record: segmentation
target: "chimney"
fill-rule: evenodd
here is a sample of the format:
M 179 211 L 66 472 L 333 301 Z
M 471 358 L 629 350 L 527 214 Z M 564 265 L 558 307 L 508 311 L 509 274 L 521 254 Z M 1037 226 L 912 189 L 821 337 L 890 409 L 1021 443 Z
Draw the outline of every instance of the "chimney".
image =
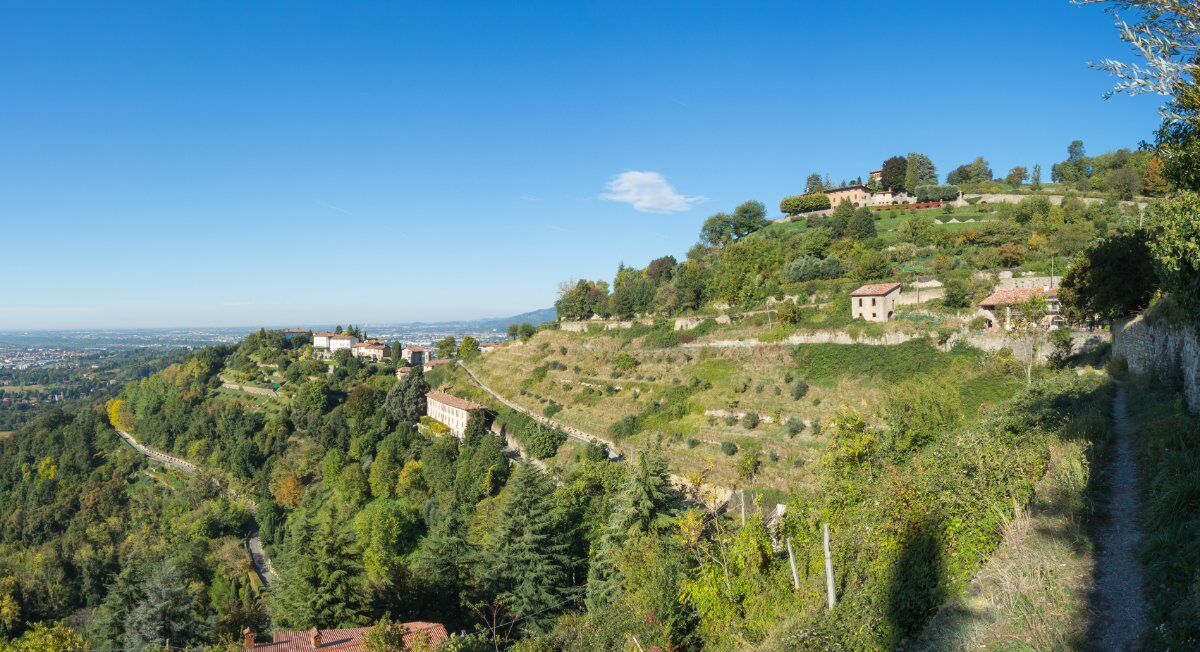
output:
M 310 634 L 310 638 L 313 649 L 320 648 L 322 644 L 321 633 L 318 629 L 314 626 Z
M 246 650 L 253 650 L 255 643 L 255 636 L 253 631 L 248 627 L 243 629 L 243 634 L 245 646 Z

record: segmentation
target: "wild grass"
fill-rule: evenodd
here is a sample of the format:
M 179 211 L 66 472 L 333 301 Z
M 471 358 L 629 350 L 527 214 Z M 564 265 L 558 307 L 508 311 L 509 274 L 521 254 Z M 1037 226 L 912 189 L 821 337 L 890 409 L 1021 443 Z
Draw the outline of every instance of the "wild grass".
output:
M 1144 539 L 1139 553 L 1146 570 L 1147 593 L 1152 603 L 1150 616 L 1155 646 L 1165 649 L 1200 649 L 1200 422 L 1188 412 L 1182 395 L 1173 383 L 1154 383 L 1142 381 L 1132 383 L 1129 399 L 1129 412 L 1136 428 L 1143 509 Z

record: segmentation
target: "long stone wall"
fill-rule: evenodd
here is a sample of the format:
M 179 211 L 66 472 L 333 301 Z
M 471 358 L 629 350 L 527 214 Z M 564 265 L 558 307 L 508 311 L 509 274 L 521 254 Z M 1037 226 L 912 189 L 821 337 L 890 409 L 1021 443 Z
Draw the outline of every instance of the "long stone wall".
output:
M 1128 319 L 1118 320 L 1114 324 L 1113 357 L 1125 359 L 1130 371 L 1139 374 L 1179 373 L 1183 381 L 1183 391 L 1190 409 L 1193 413 L 1200 414 L 1200 342 L 1194 327 L 1167 324 L 1163 322 L 1149 323 L 1141 315 Z

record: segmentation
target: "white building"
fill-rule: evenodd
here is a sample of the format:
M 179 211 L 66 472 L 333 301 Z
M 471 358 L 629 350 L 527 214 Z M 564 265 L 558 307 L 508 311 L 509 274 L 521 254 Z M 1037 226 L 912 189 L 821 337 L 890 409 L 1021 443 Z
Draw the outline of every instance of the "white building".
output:
M 891 320 L 901 289 L 902 283 L 887 283 L 871 284 L 862 286 L 851 293 L 852 318 L 876 322 L 885 322 Z
M 463 437 L 471 414 L 485 409 L 484 405 L 437 390 L 427 393 L 427 415 L 432 418 L 446 425 L 452 433 L 461 438 Z
M 350 350 L 358 340 L 353 336 L 342 334 L 335 334 L 328 337 L 328 348 L 331 353 L 344 349 Z
M 313 335 L 312 345 L 314 349 L 330 349 L 329 338 L 336 334 L 332 332 L 314 332 Z

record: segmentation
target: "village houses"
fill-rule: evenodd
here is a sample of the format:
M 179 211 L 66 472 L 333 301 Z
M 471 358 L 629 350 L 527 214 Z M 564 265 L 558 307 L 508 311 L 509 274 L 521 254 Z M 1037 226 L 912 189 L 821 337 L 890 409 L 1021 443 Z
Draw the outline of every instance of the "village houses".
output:
M 427 358 L 426 351 L 421 347 L 417 345 L 405 345 L 401 351 L 401 357 L 411 366 L 422 366 Z
M 1056 288 L 1045 286 L 1043 287 L 1023 287 L 995 290 L 980 303 L 980 315 L 986 319 L 986 327 L 991 330 L 1010 330 L 1019 324 L 1022 318 L 1021 305 L 1035 297 L 1043 297 L 1046 303 L 1046 315 L 1040 319 L 1038 325 L 1053 329 L 1065 324 L 1061 314 L 1061 307 Z
M 448 427 L 452 433 L 460 438 L 464 436 L 469 419 L 472 413 L 484 410 L 485 406 L 463 398 L 437 390 L 427 392 L 427 415 Z
M 894 315 L 894 311 L 902 287 L 901 283 L 893 282 L 863 285 L 851 293 L 852 318 L 875 322 L 888 322 Z
M 372 626 L 339 629 L 275 630 L 268 641 L 257 641 L 254 633 L 248 628 L 243 630 L 243 649 L 247 652 L 364 652 L 367 648 L 367 639 Z M 401 628 L 404 650 L 432 650 L 450 639 L 444 624 L 418 621 L 395 624 Z

